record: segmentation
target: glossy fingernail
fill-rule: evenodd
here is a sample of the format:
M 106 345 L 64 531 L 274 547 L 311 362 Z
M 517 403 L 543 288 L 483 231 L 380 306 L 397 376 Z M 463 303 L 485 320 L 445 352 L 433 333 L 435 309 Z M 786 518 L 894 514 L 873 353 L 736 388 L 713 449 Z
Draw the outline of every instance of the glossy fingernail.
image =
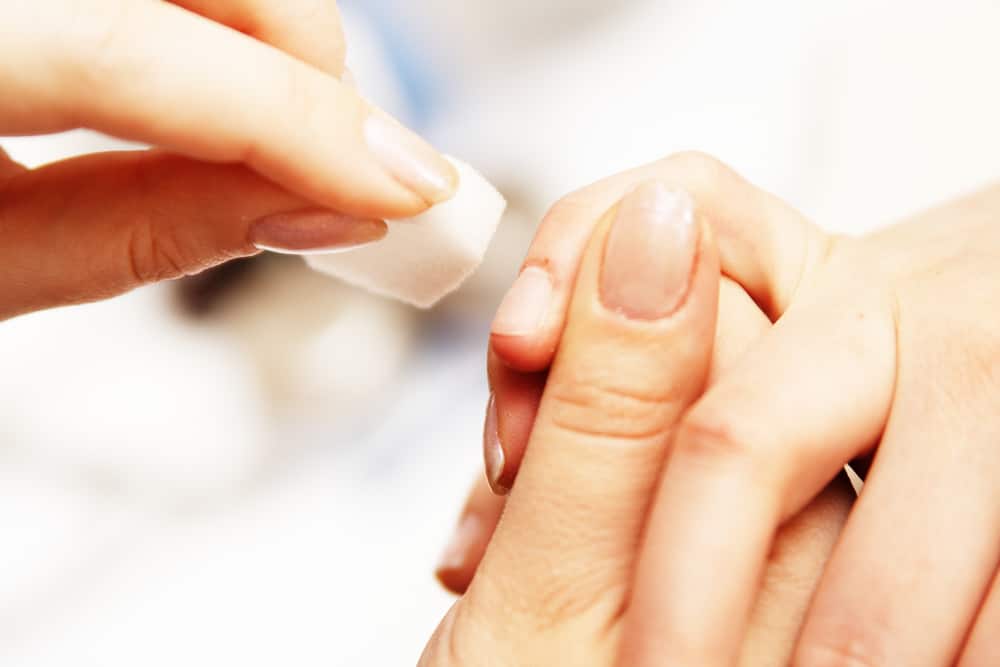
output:
M 516 336 L 531 335 L 541 328 L 548 314 L 554 290 L 552 281 L 548 272 L 541 268 L 532 266 L 523 270 L 504 298 L 498 310 L 492 325 L 492 332 L 499 335 Z
M 295 212 L 276 214 L 255 221 L 250 228 L 250 240 L 258 249 L 285 254 L 305 254 L 333 252 L 356 248 L 382 239 L 387 233 L 387 224 L 379 220 L 358 220 L 324 210 L 306 210 Z
M 683 302 L 689 290 L 698 241 L 693 202 L 686 193 L 669 189 L 660 183 L 650 182 L 639 187 L 621 201 L 607 239 L 600 281 L 600 296 L 605 307 L 632 319 L 643 320 L 657 320 L 672 314 Z
M 424 140 L 379 110 L 374 109 L 367 119 L 364 132 L 367 143 L 373 155 L 394 178 L 430 205 L 442 202 L 450 198 L 457 188 L 459 178 L 455 168 Z
M 506 456 L 499 435 L 499 429 L 498 412 L 495 394 L 491 394 L 487 407 L 483 436 L 483 452 L 487 479 L 493 492 L 498 495 L 506 495 L 511 489 L 505 481 L 504 475 L 506 466 Z
M 442 572 L 454 571 L 463 569 L 468 563 L 471 549 L 484 537 L 484 527 L 482 521 L 474 514 L 466 514 L 460 521 L 452 537 L 440 558 L 436 570 L 439 577 Z

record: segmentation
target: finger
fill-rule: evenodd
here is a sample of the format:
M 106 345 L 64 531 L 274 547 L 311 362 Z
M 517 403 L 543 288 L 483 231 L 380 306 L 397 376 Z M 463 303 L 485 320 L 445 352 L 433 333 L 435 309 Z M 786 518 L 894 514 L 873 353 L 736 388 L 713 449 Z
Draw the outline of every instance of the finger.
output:
M 959 667 L 990 667 L 1000 664 L 1000 574 L 994 578 L 986 599 L 977 616 L 974 627 L 962 653 Z
M 0 77 L 6 95 L 0 102 L 0 132 L 45 132 L 81 126 L 163 147 L 206 162 L 242 163 L 317 205 L 355 217 L 405 219 L 450 196 L 458 183 L 454 168 L 423 141 L 365 102 L 355 91 L 324 72 L 238 32 L 162 1 L 137 3 L 118 0 L 70 17 L 50 16 L 52 3 L 18 3 L 21 25 L 53 26 L 49 30 L 7 31 L 0 19 L 0 54 L 6 65 Z M 41 60 L 37 52 L 51 53 Z
M 488 370 L 491 392 L 487 407 L 483 436 L 483 449 L 486 477 L 495 494 L 506 495 L 513 485 L 533 428 L 547 378 L 547 373 L 520 373 L 507 366 L 491 348 L 489 355 Z
M 471 606 L 514 600 L 527 622 L 557 623 L 587 611 L 613 591 L 609 604 L 623 604 L 626 585 L 647 503 L 675 422 L 690 401 L 702 391 L 707 373 L 717 308 L 719 274 L 716 254 L 705 229 L 696 218 L 690 198 L 655 182 L 642 185 L 602 219 L 588 248 L 575 292 L 567 330 L 549 378 L 515 489 L 469 595 Z
M 464 507 L 453 535 L 440 560 L 435 573 L 439 581 L 447 590 L 459 595 L 464 594 L 471 582 L 503 511 L 505 499 L 493 493 L 485 479 L 479 478 L 471 491 Z
M 723 279 L 720 284 L 718 320 L 713 351 L 709 371 L 707 386 L 712 386 L 730 369 L 736 365 L 758 342 L 771 327 L 771 322 L 740 285 L 728 279 Z
M 78 158 L 19 174 L 0 183 L 0 284 L 4 285 L 0 308 L 0 319 L 43 308 L 109 297 L 153 281 L 189 275 L 230 259 L 259 252 L 254 243 L 294 250 L 296 246 L 333 247 L 371 241 L 386 234 L 383 221 L 348 220 L 338 215 L 305 208 L 308 204 L 243 167 L 207 164 L 157 152 L 129 152 L 121 154 L 108 153 Z
M 900 364 L 891 415 L 861 497 L 818 590 L 797 652 L 798 664 L 808 666 L 836 663 L 911 665 L 915 667 L 954 664 L 1000 560 L 1000 454 L 995 447 L 1000 438 L 993 395 L 999 377 L 992 364 L 977 372 L 978 359 L 969 357 L 969 350 L 985 349 L 975 337 L 976 321 L 961 327 L 964 345 L 954 346 L 955 318 L 949 318 L 946 325 L 933 322 L 900 329 Z M 936 356 L 922 353 L 928 349 L 944 351 Z M 963 369 L 961 376 L 950 369 Z
M 894 382 L 894 324 L 883 304 L 854 304 L 842 311 L 821 301 L 791 308 L 749 355 L 712 387 L 684 418 L 662 478 L 639 563 L 639 577 L 656 585 L 636 589 L 629 613 L 625 642 L 631 665 L 730 665 L 738 650 L 777 525 L 798 511 L 840 471 L 846 461 L 872 444 L 880 433 L 888 413 Z
M 512 370 L 491 353 L 489 364 L 493 393 L 488 408 L 484 431 L 484 449 L 487 477 L 495 494 L 505 495 L 513 484 L 532 430 L 546 379 L 545 374 L 522 374 Z M 714 384 L 723 373 L 745 355 L 770 327 L 770 322 L 740 286 L 725 278 L 720 285 L 717 331 L 708 376 L 708 386 Z M 484 552 L 471 547 L 469 553 L 462 557 L 462 572 L 468 574 L 461 581 L 468 583 Z M 489 510 L 483 512 L 483 523 L 489 523 Z M 490 525 L 488 532 L 492 534 L 494 525 Z
M 686 153 L 602 181 L 567 197 L 553 207 L 543 221 L 525 261 L 524 268 L 498 310 L 492 331 L 492 344 L 498 355 L 515 369 L 534 372 L 549 366 L 562 331 L 574 279 L 595 219 L 623 195 L 646 180 L 655 179 L 691 193 L 711 225 L 719 247 L 723 272 L 742 286 L 773 320 L 783 312 L 807 267 L 824 254 L 825 237 L 801 215 L 771 195 L 762 192 L 719 163 L 703 155 Z
M 494 492 L 504 496 L 512 487 L 531 433 L 546 380 L 546 373 L 523 373 L 510 369 L 491 348 L 488 369 L 492 391 L 484 429 L 484 459 L 487 477 Z M 740 286 L 728 279 L 723 279 L 720 286 L 718 323 L 707 385 L 712 386 L 724 371 L 734 365 L 770 327 L 770 321 Z
M 338 9 L 335 0 L 285 0 L 281 2 L 261 0 L 172 0 L 173 3 L 267 43 L 338 78 L 343 74 L 346 46 Z
M 815 499 L 802 511 L 782 526 L 775 540 L 761 585 L 761 591 L 753 607 L 747 633 L 740 650 L 738 664 L 747 667 L 781 667 L 791 664 L 792 653 L 810 601 L 856 496 L 845 474 L 841 474 Z M 638 581 L 637 587 L 657 584 Z

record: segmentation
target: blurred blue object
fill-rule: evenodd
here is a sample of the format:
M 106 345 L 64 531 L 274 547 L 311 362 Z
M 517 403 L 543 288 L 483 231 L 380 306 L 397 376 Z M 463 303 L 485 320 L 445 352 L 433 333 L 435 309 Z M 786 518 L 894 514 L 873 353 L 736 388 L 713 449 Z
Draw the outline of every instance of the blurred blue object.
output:
M 442 83 L 429 60 L 421 55 L 423 51 L 416 37 L 403 22 L 397 20 L 396 0 L 341 0 L 340 5 L 343 10 L 352 11 L 368 20 L 373 31 L 381 42 L 380 46 L 384 51 L 397 78 L 400 89 L 405 97 L 407 122 L 418 131 L 426 127 L 441 104 Z

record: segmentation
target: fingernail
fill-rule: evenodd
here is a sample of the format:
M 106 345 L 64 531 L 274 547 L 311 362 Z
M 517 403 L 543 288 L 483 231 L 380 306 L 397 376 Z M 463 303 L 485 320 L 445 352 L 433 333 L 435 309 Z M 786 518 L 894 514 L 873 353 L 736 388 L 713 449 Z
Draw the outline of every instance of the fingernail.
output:
M 387 224 L 379 220 L 358 220 L 323 210 L 305 210 L 295 212 L 275 214 L 256 221 L 250 226 L 250 239 L 254 246 L 262 250 L 286 254 L 304 254 L 341 251 L 374 242 L 384 238 L 387 232 Z
M 525 268 L 507 293 L 499 307 L 492 326 L 492 332 L 499 335 L 520 336 L 529 335 L 537 331 L 543 324 L 548 314 L 553 293 L 553 284 L 549 273 L 543 269 L 534 266 Z
M 448 200 L 457 189 L 459 177 L 453 166 L 424 140 L 381 111 L 374 109 L 365 123 L 365 137 L 370 150 L 376 158 L 396 180 L 432 205 Z
M 494 493 L 498 495 L 506 495 L 510 489 L 509 485 L 505 483 L 504 476 L 506 464 L 506 456 L 499 437 L 498 424 L 498 414 L 495 395 L 491 393 L 487 408 L 483 437 L 483 450 L 486 473 L 489 484 Z
M 483 525 L 480 519 L 474 514 L 467 514 L 460 521 L 452 537 L 440 558 L 436 569 L 438 573 L 463 569 L 469 560 L 469 552 L 483 536 Z
M 683 302 L 688 292 L 698 241 L 693 202 L 686 193 L 669 189 L 660 183 L 650 182 L 639 187 L 621 201 L 607 239 L 600 281 L 600 296 L 605 307 L 632 319 L 657 320 L 672 314 Z

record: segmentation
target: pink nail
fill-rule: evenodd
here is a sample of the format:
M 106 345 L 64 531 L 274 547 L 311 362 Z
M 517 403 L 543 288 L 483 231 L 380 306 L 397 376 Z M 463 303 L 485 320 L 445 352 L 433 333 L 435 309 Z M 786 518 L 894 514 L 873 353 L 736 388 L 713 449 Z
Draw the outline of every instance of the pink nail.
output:
M 506 495 L 510 489 L 509 485 L 504 482 L 504 476 L 506 465 L 506 455 L 499 437 L 498 424 L 498 413 L 495 395 L 491 394 L 488 403 L 484 427 L 483 442 L 484 459 L 487 479 L 494 493 L 498 495 Z
M 370 151 L 388 172 L 401 184 L 431 205 L 445 201 L 453 195 L 458 186 L 458 176 L 453 166 L 424 140 L 381 111 L 373 110 L 366 121 L 364 133 Z
M 688 292 L 698 241 L 698 235 L 692 199 L 685 193 L 669 189 L 660 183 L 650 182 L 639 187 L 620 202 L 614 222 L 607 238 L 600 282 L 601 300 L 608 309 L 637 320 L 657 320 L 668 316 L 681 306 Z
M 255 221 L 250 228 L 250 240 L 258 249 L 287 254 L 299 254 L 333 252 L 353 248 L 380 240 L 387 234 L 387 227 L 384 221 L 354 219 L 324 210 L 306 210 L 276 214 Z

